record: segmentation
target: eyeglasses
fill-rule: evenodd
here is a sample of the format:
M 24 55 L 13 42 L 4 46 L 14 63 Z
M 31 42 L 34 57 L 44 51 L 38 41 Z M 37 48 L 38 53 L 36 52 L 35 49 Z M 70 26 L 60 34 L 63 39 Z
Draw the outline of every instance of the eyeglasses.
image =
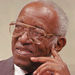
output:
M 18 37 L 22 35 L 26 32 L 27 32 L 29 37 L 32 38 L 39 38 L 37 39 L 44 38 L 48 39 L 51 38 L 53 36 L 59 36 L 61 35 L 51 34 L 47 34 L 45 30 L 39 27 L 26 24 L 19 22 L 14 22 L 10 23 L 10 28 L 9 28 L 11 33 L 11 30 L 12 32 L 11 27 L 14 26 L 13 35 L 13 37 Z

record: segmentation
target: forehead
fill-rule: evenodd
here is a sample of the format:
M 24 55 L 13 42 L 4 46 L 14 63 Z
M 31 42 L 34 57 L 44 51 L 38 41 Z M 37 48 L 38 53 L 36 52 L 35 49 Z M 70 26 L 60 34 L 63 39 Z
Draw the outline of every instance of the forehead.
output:
M 21 11 L 18 17 L 17 21 L 18 21 L 22 22 L 26 24 L 35 25 L 40 27 L 44 29 L 48 32 L 52 32 L 51 33 L 56 31 L 54 31 L 55 29 L 53 28 L 57 27 L 56 24 L 57 26 L 56 22 L 57 24 L 57 14 L 55 10 L 54 10 L 52 6 L 49 7 L 44 5 L 44 4 L 38 2 L 35 2 L 31 3 L 25 6 Z

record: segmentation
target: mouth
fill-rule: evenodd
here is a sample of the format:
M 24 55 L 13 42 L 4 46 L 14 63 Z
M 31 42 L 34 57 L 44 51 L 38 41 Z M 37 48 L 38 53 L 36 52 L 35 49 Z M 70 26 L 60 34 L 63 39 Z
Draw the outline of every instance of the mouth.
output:
M 17 53 L 21 55 L 31 55 L 32 53 L 32 51 L 28 49 L 20 48 L 16 48 Z

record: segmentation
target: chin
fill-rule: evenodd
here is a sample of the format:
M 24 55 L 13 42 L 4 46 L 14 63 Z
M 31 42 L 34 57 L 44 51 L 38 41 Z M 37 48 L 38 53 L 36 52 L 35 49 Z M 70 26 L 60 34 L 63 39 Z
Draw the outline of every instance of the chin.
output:
M 31 64 L 31 62 L 29 58 L 25 58 L 16 56 L 15 58 L 13 55 L 14 59 L 14 64 L 15 64 L 20 67 L 29 67 Z
M 34 63 L 29 60 L 25 60 L 25 61 L 21 59 L 14 59 L 14 63 L 24 71 L 29 72 L 33 72 L 35 69 L 36 71 L 36 69 L 38 65 L 37 63 L 37 66 L 32 64 Z

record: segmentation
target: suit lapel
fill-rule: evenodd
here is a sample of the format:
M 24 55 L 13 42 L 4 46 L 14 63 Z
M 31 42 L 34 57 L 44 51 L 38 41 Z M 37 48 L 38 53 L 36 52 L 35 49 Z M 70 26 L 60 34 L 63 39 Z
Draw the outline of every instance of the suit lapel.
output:
M 13 58 L 10 58 L 7 64 L 8 64 L 7 71 L 6 75 L 14 75 L 14 67 Z

